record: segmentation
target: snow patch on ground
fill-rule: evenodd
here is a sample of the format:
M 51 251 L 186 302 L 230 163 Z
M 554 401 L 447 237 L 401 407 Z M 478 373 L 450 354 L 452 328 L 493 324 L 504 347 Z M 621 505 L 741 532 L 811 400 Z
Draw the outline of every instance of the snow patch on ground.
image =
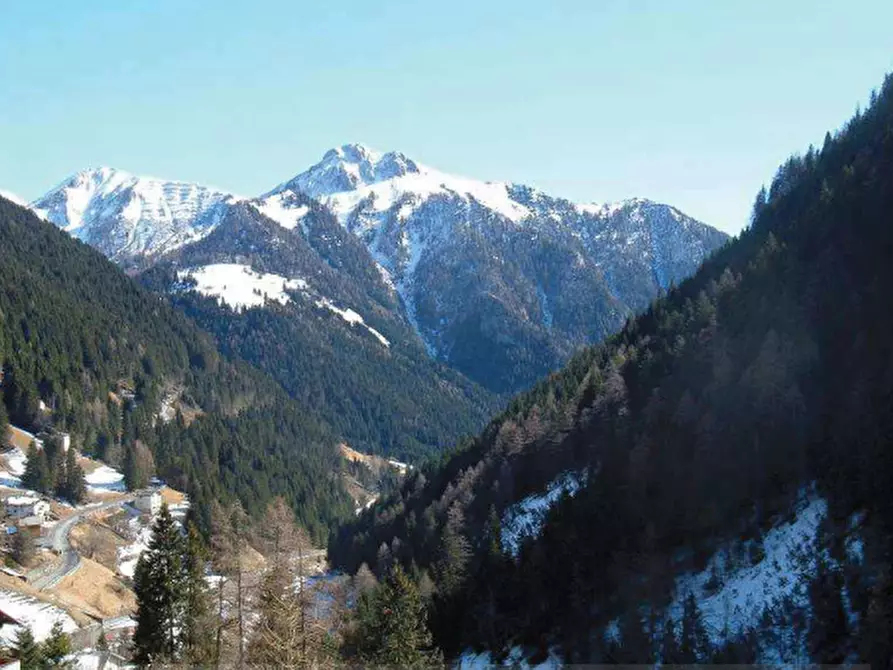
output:
M 301 221 L 310 211 L 308 206 L 304 205 L 296 207 L 289 205 L 283 201 L 287 198 L 286 194 L 280 193 L 271 196 L 263 200 L 252 202 L 252 206 L 265 216 L 273 220 L 285 229 L 292 230 L 296 228 Z
M 57 621 L 61 623 L 64 631 L 69 633 L 78 628 L 77 624 L 68 614 L 58 607 L 42 602 L 32 597 L 6 590 L 0 590 L 0 610 L 31 630 L 36 640 L 40 642 L 49 637 L 52 627 Z M 7 644 L 14 642 L 19 625 L 7 624 L 0 627 L 0 643 Z
M 21 488 L 21 477 L 24 473 L 27 456 L 20 448 L 16 447 L 4 454 L 6 465 L 6 469 L 0 470 L 0 485 L 12 488 Z
M 549 509 L 565 494 L 573 496 L 586 482 L 587 476 L 585 472 L 565 472 L 553 481 L 544 493 L 531 495 L 507 508 L 503 513 L 501 527 L 501 544 L 503 551 L 516 557 L 524 540 L 537 537 L 541 531 Z
M 408 465 L 408 464 L 391 459 L 389 459 L 388 464 L 402 473 L 400 474 L 405 474 L 408 469 L 411 469 L 412 466 Z
M 758 625 L 765 609 L 774 607 L 789 597 L 797 607 L 808 607 L 808 578 L 816 572 L 814 545 L 819 527 L 827 512 L 827 502 L 813 493 L 800 500 L 794 521 L 778 525 L 765 535 L 763 543 L 764 558 L 754 565 L 740 568 L 732 567 L 729 549 L 723 549 L 716 552 L 702 572 L 685 574 L 676 580 L 676 597 L 669 610 L 669 615 L 677 622 L 681 621 L 684 600 L 691 592 L 697 601 L 707 631 L 713 643 L 718 645 L 723 639 L 725 630 L 733 636 Z M 712 589 L 707 586 L 714 575 L 719 577 L 718 589 L 715 582 Z
M 315 302 L 316 306 L 326 309 L 337 314 L 351 326 L 358 325 L 363 327 L 379 341 L 384 347 L 390 347 L 390 342 L 378 331 L 366 324 L 362 316 L 355 311 L 349 308 L 343 310 L 334 305 L 331 301 L 326 298 L 321 298 Z
M 487 651 L 478 653 L 468 650 L 462 653 L 454 667 L 460 670 L 482 670 L 498 666 L 535 670 L 545 670 L 563 667 L 564 663 L 553 649 L 545 660 L 532 666 L 526 658 L 524 650 L 520 647 L 513 647 L 506 658 L 500 663 L 495 662 L 492 653 Z
M 246 308 L 263 306 L 268 299 L 283 304 L 289 302 L 290 298 L 286 291 L 303 290 L 308 288 L 307 282 L 302 279 L 290 279 L 276 274 L 256 272 L 248 265 L 233 263 L 218 263 L 180 271 L 176 274 L 179 281 L 191 279 L 196 283 L 195 289 L 202 295 L 215 298 L 237 311 Z
M 107 465 L 103 464 L 85 476 L 85 480 L 89 489 L 95 491 L 123 491 L 127 489 L 124 482 L 124 475 L 115 469 Z

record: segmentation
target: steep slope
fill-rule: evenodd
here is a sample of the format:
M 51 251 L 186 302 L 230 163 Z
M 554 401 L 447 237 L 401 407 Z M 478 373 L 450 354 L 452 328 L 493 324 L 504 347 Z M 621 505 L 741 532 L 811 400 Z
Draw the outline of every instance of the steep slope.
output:
M 727 236 L 688 217 L 671 207 L 639 199 L 611 206 L 577 205 L 523 186 L 477 181 L 442 173 L 395 152 L 381 154 L 361 145 L 346 145 L 326 153 L 321 162 L 261 198 L 262 207 L 281 216 L 295 208 L 289 202 L 299 194 L 309 195 L 331 208 L 343 226 L 364 242 L 399 293 L 408 316 L 431 353 L 485 386 L 498 392 L 519 390 L 560 365 L 580 346 L 596 341 L 616 330 L 627 316 L 643 307 L 660 291 L 688 276 L 708 254 L 724 242 Z
M 207 513 L 211 499 L 241 499 L 248 509 L 256 512 L 275 494 L 285 495 L 319 539 L 336 517 L 351 512 L 350 499 L 333 480 L 340 467 L 335 435 L 313 413 L 289 399 L 275 382 L 245 365 L 231 363 L 216 351 L 213 341 L 194 324 L 135 283 L 101 255 L 20 207 L 0 198 L 0 358 L 2 406 L 12 422 L 30 428 L 52 426 L 70 432 L 78 446 L 119 466 L 145 445 L 153 451 L 159 473 L 176 486 L 187 488 L 199 511 Z
M 60 227 L 67 232 L 101 251 L 108 257 L 123 264 L 145 261 L 207 235 L 215 226 L 222 204 L 233 197 L 220 191 L 193 184 L 135 176 L 120 170 L 104 167 L 83 171 L 73 176 L 30 205 L 35 213 Z
M 263 215 L 251 202 L 229 207 L 216 229 L 204 239 L 170 254 L 142 277 L 147 285 L 171 295 L 174 304 L 216 337 L 224 352 L 248 361 L 272 375 L 289 393 L 326 420 L 342 438 L 359 449 L 415 461 L 455 442 L 460 436 L 477 432 L 497 408 L 496 398 L 459 374 L 430 360 L 401 311 L 398 300 L 359 241 L 343 229 L 324 207 L 306 198 L 300 227 L 288 229 Z
M 394 559 L 428 572 L 435 580 L 434 624 L 439 643 L 452 654 L 472 646 L 503 655 L 520 647 L 543 658 L 550 649 L 569 662 L 680 663 L 868 662 L 886 668 L 893 657 L 893 587 L 889 567 L 893 552 L 891 436 L 893 432 L 893 319 L 889 308 L 893 274 L 889 259 L 893 249 L 893 77 L 870 107 L 817 150 L 789 160 L 755 202 L 753 226 L 603 345 L 581 353 L 563 370 L 520 397 L 475 440 L 462 446 L 442 467 L 415 474 L 398 493 L 343 529 L 331 552 L 336 564 L 353 571 L 363 562 L 382 572 Z

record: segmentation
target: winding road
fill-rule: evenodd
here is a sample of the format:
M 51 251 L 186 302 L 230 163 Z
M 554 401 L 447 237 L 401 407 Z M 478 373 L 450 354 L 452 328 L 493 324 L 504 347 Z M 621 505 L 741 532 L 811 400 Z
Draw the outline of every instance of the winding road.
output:
M 48 535 L 42 539 L 41 544 L 53 550 L 61 556 L 61 561 L 46 573 L 42 574 L 30 583 L 42 591 L 56 586 L 63 578 L 76 571 L 80 563 L 80 557 L 77 551 L 71 547 L 69 539 L 72 530 L 85 516 L 102 510 L 125 506 L 134 500 L 133 496 L 110 502 L 90 505 L 80 508 L 72 515 L 56 523 L 49 531 Z

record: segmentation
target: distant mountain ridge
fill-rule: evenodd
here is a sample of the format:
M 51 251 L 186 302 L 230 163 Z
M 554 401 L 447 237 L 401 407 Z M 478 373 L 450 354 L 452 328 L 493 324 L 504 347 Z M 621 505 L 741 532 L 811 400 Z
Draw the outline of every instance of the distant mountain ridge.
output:
M 185 182 L 168 181 L 147 177 L 138 177 L 115 168 L 102 167 L 79 172 L 31 204 L 31 209 L 40 216 L 99 250 L 112 260 L 125 261 L 140 257 L 150 258 L 162 255 L 209 234 L 219 223 L 225 204 L 239 199 L 215 189 Z
M 613 205 L 577 204 L 525 186 L 499 182 L 482 182 L 437 171 L 398 152 L 378 152 L 360 144 L 348 144 L 328 151 L 317 164 L 257 198 L 247 199 L 200 186 L 138 177 L 106 167 L 79 173 L 32 204 L 33 210 L 126 267 L 145 269 L 211 237 L 235 208 L 273 221 L 290 234 L 327 248 L 326 264 L 341 270 L 363 266 L 365 278 L 351 278 L 373 291 L 397 320 L 409 323 L 430 354 L 498 394 L 522 389 L 561 365 L 580 346 L 603 339 L 663 290 L 691 274 L 705 257 L 725 242 L 727 236 L 669 206 L 638 198 Z M 330 226 L 320 235 L 314 202 L 331 212 L 336 223 L 360 243 L 363 253 Z M 275 248 L 252 249 L 253 263 L 264 265 L 266 256 L 282 256 Z M 332 263 L 345 243 L 351 247 L 351 263 Z M 276 271 L 286 282 L 309 278 Z

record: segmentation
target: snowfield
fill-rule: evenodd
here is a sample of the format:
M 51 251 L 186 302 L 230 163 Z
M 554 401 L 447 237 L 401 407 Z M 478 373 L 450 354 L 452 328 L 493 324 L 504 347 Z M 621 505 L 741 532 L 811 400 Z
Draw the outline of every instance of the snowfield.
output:
M 565 472 L 552 482 L 544 493 L 529 496 L 507 508 L 503 513 L 501 527 L 501 545 L 504 552 L 516 558 L 524 540 L 539 536 L 549 509 L 565 494 L 573 496 L 586 483 L 587 473 L 582 471 L 577 473 Z
M 52 627 L 57 621 L 61 623 L 64 631 L 69 633 L 78 628 L 77 624 L 68 614 L 58 607 L 42 602 L 32 597 L 6 590 L 0 590 L 0 610 L 30 629 L 38 642 L 45 640 L 50 634 Z M 7 645 L 14 642 L 19 626 L 12 624 L 0 625 L 0 644 Z
M 196 282 L 196 289 L 200 294 L 217 299 L 237 311 L 252 307 L 262 307 L 267 300 L 285 304 L 291 300 L 286 291 L 302 290 L 308 288 L 307 282 L 302 279 L 291 279 L 275 274 L 256 272 L 248 265 L 233 263 L 218 263 L 177 272 L 178 280 L 183 281 L 191 279 Z
M 790 597 L 796 607 L 809 608 L 807 591 L 808 581 L 816 572 L 815 540 L 820 525 L 826 515 L 827 505 L 825 500 L 812 493 L 805 493 L 797 506 L 795 519 L 776 526 L 765 535 L 763 542 L 764 555 L 757 564 L 741 567 L 734 566 L 729 550 L 724 548 L 715 553 L 703 571 L 678 577 L 676 585 L 676 597 L 669 610 L 669 614 L 677 624 L 681 621 L 684 600 L 690 593 L 694 595 L 700 609 L 706 629 L 713 643 L 717 644 L 725 637 L 724 630 L 733 636 L 759 625 L 764 610 L 774 608 Z
M 207 236 L 219 223 L 221 206 L 241 199 L 222 191 L 190 183 L 136 176 L 110 167 L 101 167 L 77 173 L 32 204 L 32 208 L 37 214 L 78 238 L 98 248 L 113 259 L 146 253 L 150 255 L 167 252 Z
M 251 205 L 258 211 L 265 216 L 271 219 L 284 228 L 290 230 L 295 229 L 302 220 L 309 212 L 309 208 L 305 205 L 297 207 L 291 207 L 283 201 L 288 199 L 284 194 L 278 194 L 265 200 L 252 202 Z
M 123 474 L 111 467 L 103 464 L 84 477 L 89 490 L 94 492 L 101 491 L 126 491 Z
M 4 454 L 7 466 L 6 470 L 0 470 L 0 485 L 12 488 L 21 488 L 21 477 L 24 473 L 27 456 L 22 450 L 17 447 Z

